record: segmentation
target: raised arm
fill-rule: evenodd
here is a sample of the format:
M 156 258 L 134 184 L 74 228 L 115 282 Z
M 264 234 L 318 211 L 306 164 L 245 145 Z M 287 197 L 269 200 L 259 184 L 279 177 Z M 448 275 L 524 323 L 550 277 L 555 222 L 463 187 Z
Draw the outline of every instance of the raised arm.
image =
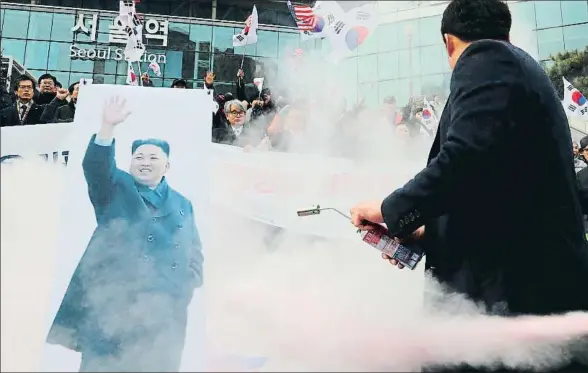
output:
M 110 99 L 105 105 L 102 117 L 101 127 L 98 133 L 92 136 L 88 145 L 82 164 L 84 174 L 88 187 L 89 196 L 98 217 L 100 209 L 109 204 L 114 183 L 114 179 L 117 171 L 115 159 L 114 144 L 114 130 L 116 126 L 127 118 L 130 113 L 124 110 L 125 101 L 115 97 Z

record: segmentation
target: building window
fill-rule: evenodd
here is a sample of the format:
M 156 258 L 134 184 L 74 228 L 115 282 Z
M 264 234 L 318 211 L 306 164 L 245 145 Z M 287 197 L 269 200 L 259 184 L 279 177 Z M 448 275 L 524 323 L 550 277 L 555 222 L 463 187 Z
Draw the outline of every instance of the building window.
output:
M 26 47 L 26 41 L 22 40 L 2 38 L 1 45 L 3 51 L 3 55 L 11 57 L 20 63 L 24 64 L 25 53 Z
M 358 62 L 358 82 L 360 83 L 373 82 L 377 81 L 378 71 L 377 67 L 378 63 L 378 58 L 376 54 L 365 56 L 361 56 L 357 58 Z
M 55 13 L 53 19 L 51 31 L 51 41 L 56 41 L 73 42 L 73 34 L 71 30 L 75 23 L 75 16 L 72 14 L 65 14 Z
M 440 30 L 441 26 L 441 16 L 435 16 L 433 17 L 428 17 L 419 19 L 418 28 L 419 26 L 419 35 L 418 45 L 421 46 L 438 45 L 442 42 Z
M 539 60 L 547 59 L 551 56 L 563 51 L 564 51 L 564 45 L 562 27 L 553 28 L 542 30 L 538 30 L 537 33 L 538 46 Z
M 398 76 L 398 51 L 392 51 L 378 54 L 378 78 L 381 80 L 396 79 Z
M 30 20 L 28 30 L 28 39 L 45 40 L 50 40 L 50 32 L 47 30 L 51 30 L 53 18 L 53 13 L 32 12 L 30 16 Z
M 215 53 L 233 53 L 232 37 L 235 33 L 233 27 L 213 26 L 213 36 L 212 40 L 213 44 L 213 49 Z
M 588 1 L 562 1 L 561 6 L 563 25 L 567 25 L 588 22 Z
M 43 41 L 35 41 L 29 40 L 26 46 L 26 50 L 24 62 L 26 69 L 35 69 L 46 70 L 47 68 L 49 47 L 49 42 Z
M 258 35 L 257 50 L 256 55 L 262 57 L 277 58 L 278 54 L 278 32 L 259 30 Z
M 190 25 L 190 40 L 195 43 L 196 47 L 195 50 L 199 52 L 211 52 L 212 30 L 214 29 L 210 26 L 195 24 Z
M 5 12 L 4 23 L 2 31 L 2 38 L 15 38 L 26 39 L 29 21 L 29 12 L 25 11 L 7 9 Z
M 71 62 L 71 58 L 69 52 L 70 44 L 67 43 L 51 42 L 49 48 L 48 69 L 53 70 L 70 71 Z
M 444 68 L 447 64 L 447 60 L 445 57 L 442 45 L 438 45 L 434 46 L 429 46 L 420 48 L 420 71 L 417 73 L 424 75 L 430 74 L 441 73 L 444 71 Z
M 537 29 L 547 28 L 554 27 L 562 25 L 561 8 L 561 1 L 556 1 L 550 0 L 548 1 L 536 1 L 535 5 L 536 25 Z
M 378 44 L 378 48 L 379 52 L 383 52 L 395 50 L 399 49 L 398 42 L 399 27 L 397 23 L 387 23 L 389 24 L 380 25 L 376 30 L 376 37 Z
M 563 33 L 565 46 L 565 50 L 569 51 L 572 50 L 582 50 L 588 46 L 588 23 L 576 25 L 569 26 L 563 27 Z
M 535 9 L 535 2 L 529 1 L 522 1 L 518 2 L 509 4 L 509 8 L 511 12 L 512 22 L 512 29 L 525 30 L 532 30 L 538 27 L 536 26 Z
M 286 57 L 291 56 L 294 52 L 300 45 L 300 34 L 297 32 L 295 33 L 279 32 L 278 47 L 278 57 Z

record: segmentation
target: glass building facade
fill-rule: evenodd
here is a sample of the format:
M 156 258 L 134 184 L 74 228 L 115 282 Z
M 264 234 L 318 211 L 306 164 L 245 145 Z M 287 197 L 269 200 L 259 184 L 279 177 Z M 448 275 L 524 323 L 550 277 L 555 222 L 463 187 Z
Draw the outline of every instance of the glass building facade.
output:
M 284 1 L 256 1 L 261 23 L 258 43 L 244 48 L 232 48 L 232 35 L 240 31 L 253 2 L 232 0 L 146 1 L 139 3 L 138 10 L 144 14 L 147 54 L 140 68 L 145 72 L 150 60 L 159 61 L 163 76 L 152 79 L 156 86 L 169 86 L 174 78 L 185 78 L 192 87 L 200 87 L 206 70 L 214 69 L 219 92 L 234 91 L 233 82 L 244 52 L 246 56 L 244 66 L 247 76 L 253 76 L 253 71 L 262 72 L 270 83 L 272 74 L 280 74 L 280 59 L 299 48 L 325 55 L 329 53 L 329 42 L 317 40 L 301 42 Z M 95 83 L 125 84 L 127 63 L 119 58 L 123 47 L 112 28 L 116 14 L 116 1 L 82 0 L 22 0 L 3 4 L 0 12 L 1 32 L 0 44 L 4 55 L 12 56 L 35 77 L 47 72 L 55 75 L 64 86 L 81 78 L 93 78 Z M 369 106 L 379 105 L 386 96 L 394 95 L 402 106 L 413 95 L 448 92 L 450 73 L 439 29 L 441 17 L 448 1 L 381 1 L 377 3 L 379 27 L 353 54 L 334 68 L 343 79 L 348 105 L 362 97 Z M 509 1 L 513 19 L 513 42 L 522 47 L 548 67 L 550 55 L 567 50 L 582 49 L 588 45 L 588 1 L 583 0 Z

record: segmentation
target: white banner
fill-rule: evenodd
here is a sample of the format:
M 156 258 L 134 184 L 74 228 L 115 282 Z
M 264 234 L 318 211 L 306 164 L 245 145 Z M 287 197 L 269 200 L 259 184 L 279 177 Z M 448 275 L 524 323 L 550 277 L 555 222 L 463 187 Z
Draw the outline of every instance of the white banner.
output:
M 402 168 L 406 173 L 393 175 L 396 171 L 390 162 L 359 165 L 345 159 L 273 152 L 269 153 L 245 153 L 241 148 L 212 144 L 212 184 L 210 190 L 212 203 L 260 222 L 285 228 L 301 233 L 329 237 L 338 237 L 355 234 L 348 221 L 335 212 L 325 212 L 320 216 L 298 217 L 295 211 L 318 204 L 324 207 L 333 207 L 347 213 L 350 206 L 360 200 L 368 198 L 382 198 L 409 179 L 418 169 L 406 170 L 406 162 Z M 74 123 L 61 123 L 36 126 L 6 127 L 1 131 L 1 149 L 2 161 L 8 161 L 16 156 L 41 156 L 51 161 L 66 164 L 69 156 L 69 150 L 64 145 Z

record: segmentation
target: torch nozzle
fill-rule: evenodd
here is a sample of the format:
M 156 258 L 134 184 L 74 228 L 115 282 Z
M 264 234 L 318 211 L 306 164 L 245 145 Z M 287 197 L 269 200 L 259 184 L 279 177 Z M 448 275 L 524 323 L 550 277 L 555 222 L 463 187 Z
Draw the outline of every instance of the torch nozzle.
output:
M 297 215 L 301 217 L 307 216 L 320 214 L 321 210 L 320 206 L 318 204 L 316 207 L 308 209 L 302 209 L 297 211 Z
M 317 215 L 321 213 L 321 211 L 330 210 L 331 210 L 348 219 L 350 219 L 350 217 L 337 209 L 328 207 L 324 208 L 321 208 L 318 204 L 315 208 L 298 210 L 296 214 L 300 217 L 310 216 L 313 215 Z

